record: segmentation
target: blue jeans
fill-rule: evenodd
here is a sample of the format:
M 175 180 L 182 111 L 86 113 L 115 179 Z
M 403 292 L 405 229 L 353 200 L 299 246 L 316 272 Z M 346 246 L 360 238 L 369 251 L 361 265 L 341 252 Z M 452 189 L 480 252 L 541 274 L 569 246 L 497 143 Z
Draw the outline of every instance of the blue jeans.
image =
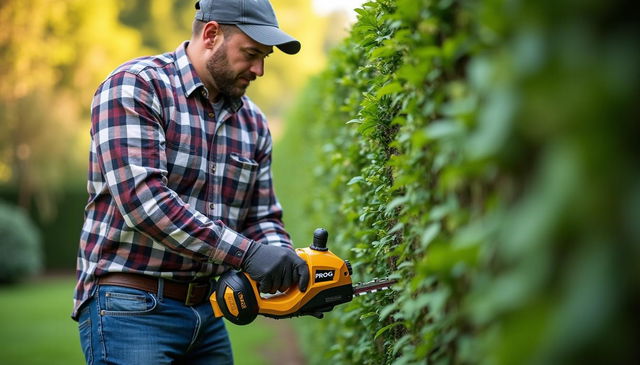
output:
M 229 337 L 222 318 L 214 318 L 209 302 L 192 307 L 186 306 L 181 302 L 136 289 L 108 285 L 99 286 L 95 294 L 83 307 L 79 316 L 79 329 L 81 345 L 87 364 L 158 365 L 163 364 L 234 364 Z

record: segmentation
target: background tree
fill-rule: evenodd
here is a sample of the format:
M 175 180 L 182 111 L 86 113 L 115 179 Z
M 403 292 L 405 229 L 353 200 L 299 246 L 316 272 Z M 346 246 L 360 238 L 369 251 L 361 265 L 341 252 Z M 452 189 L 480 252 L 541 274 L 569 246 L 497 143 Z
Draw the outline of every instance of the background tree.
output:
M 140 37 L 135 31 L 118 23 L 118 1 L 87 2 L 74 0 L 60 1 L 35 0 L 27 3 L 19 1 L 3 1 L 0 5 L 0 22 L 3 26 L 0 45 L 0 184 L 15 186 L 19 192 L 18 203 L 24 207 L 30 207 L 33 196 L 39 197 L 35 201 L 40 212 L 49 216 L 54 213 L 53 194 L 62 184 L 73 180 L 68 176 L 78 177 L 80 167 L 85 165 L 88 129 L 84 128 L 93 90 L 114 64 L 133 56 L 141 46 Z

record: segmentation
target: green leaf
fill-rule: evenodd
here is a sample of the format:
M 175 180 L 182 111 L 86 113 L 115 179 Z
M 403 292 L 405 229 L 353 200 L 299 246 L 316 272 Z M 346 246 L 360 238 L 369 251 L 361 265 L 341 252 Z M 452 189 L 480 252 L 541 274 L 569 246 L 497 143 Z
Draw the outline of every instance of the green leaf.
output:
M 400 350 L 411 340 L 411 337 L 409 335 L 405 335 L 402 337 L 395 343 L 392 351 L 393 355 L 397 355 Z
M 387 204 L 386 211 L 389 213 L 393 212 L 396 208 L 401 206 L 407 202 L 407 198 L 406 196 L 402 196 L 400 197 L 394 198 L 391 202 Z
M 400 222 L 401 223 L 397 223 L 391 230 L 389 230 L 388 234 L 392 234 L 402 230 L 404 227 L 405 226 L 404 223 Z
M 395 322 L 393 323 L 383 327 L 376 332 L 373 339 L 375 340 L 381 335 L 390 329 L 403 324 L 402 322 Z
M 375 312 L 370 312 L 366 313 L 360 316 L 360 318 L 361 320 L 376 316 L 379 315 Z
M 458 122 L 454 120 L 439 120 L 432 122 L 429 126 L 425 128 L 425 132 L 428 137 L 432 139 L 437 139 L 448 138 L 461 135 L 463 131 L 462 125 Z
M 424 231 L 420 240 L 422 247 L 426 248 L 440 232 L 440 225 L 439 221 L 434 223 L 430 224 Z
M 378 98 L 388 94 L 397 93 L 401 92 L 403 89 L 399 82 L 392 82 L 377 90 L 376 95 Z
M 387 45 L 387 46 L 377 48 L 371 53 L 371 57 L 374 58 L 382 58 L 389 57 L 394 55 L 398 52 L 396 48 L 395 47 L 391 45 Z
M 353 185 L 358 183 L 363 182 L 365 181 L 364 177 L 360 176 L 356 176 L 349 180 L 350 181 L 346 184 L 349 185 Z
M 379 317 L 379 321 L 383 321 L 384 320 L 392 313 L 397 310 L 396 304 L 392 304 L 392 305 L 385 306 L 380 312 Z

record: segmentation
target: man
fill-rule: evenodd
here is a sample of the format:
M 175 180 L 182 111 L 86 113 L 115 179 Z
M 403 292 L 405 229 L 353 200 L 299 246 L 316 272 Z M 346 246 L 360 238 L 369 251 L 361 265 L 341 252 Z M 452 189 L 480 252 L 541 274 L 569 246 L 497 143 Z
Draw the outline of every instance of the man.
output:
M 273 9 L 267 0 L 203 0 L 198 3 L 191 40 L 180 45 L 175 52 L 132 60 L 116 69 L 98 88 L 93 100 L 88 192 L 89 196 L 80 242 L 73 318 L 78 320 L 82 346 L 87 362 L 97 364 L 225 364 L 232 363 L 230 343 L 222 319 L 214 319 L 208 299 L 214 283 L 213 277 L 232 268 L 244 270 L 259 283 L 261 292 L 275 293 L 296 285 L 304 291 L 308 285 L 309 275 L 307 264 L 296 255 L 281 220 L 282 212 L 273 190 L 270 170 L 272 142 L 265 117 L 244 93 L 251 82 L 264 73 L 264 59 L 276 46 L 285 53 L 296 54 L 301 43 L 279 29 Z

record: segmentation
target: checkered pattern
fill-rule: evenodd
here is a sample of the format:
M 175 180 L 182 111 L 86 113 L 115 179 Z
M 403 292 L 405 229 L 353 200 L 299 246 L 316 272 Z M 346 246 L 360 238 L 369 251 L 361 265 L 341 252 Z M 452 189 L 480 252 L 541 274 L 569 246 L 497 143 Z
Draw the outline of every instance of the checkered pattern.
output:
M 93 99 L 90 158 L 88 184 L 89 199 L 86 207 L 77 262 L 78 281 L 74 298 L 74 318 L 79 307 L 93 292 L 97 277 L 108 272 L 128 272 L 179 280 L 190 280 L 196 277 L 214 275 L 239 266 L 248 247 L 252 241 L 281 246 L 293 247 L 281 221 L 282 212 L 273 190 L 270 167 L 272 143 L 266 120 L 261 111 L 246 96 L 236 100 L 227 100 L 219 118 L 215 118 L 213 105 L 207 100 L 207 92 L 186 55 L 186 41 L 175 52 L 133 60 L 119 67 L 99 87 Z

